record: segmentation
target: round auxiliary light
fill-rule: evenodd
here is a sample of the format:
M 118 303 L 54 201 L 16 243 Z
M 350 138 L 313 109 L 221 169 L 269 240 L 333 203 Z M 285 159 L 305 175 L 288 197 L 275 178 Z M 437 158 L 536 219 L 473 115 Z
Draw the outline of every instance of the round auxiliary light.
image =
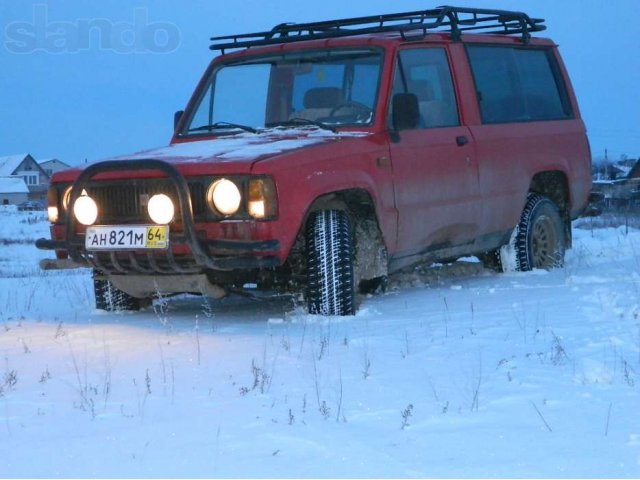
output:
M 156 194 L 149 199 L 148 206 L 148 212 L 151 219 L 158 224 L 166 224 L 170 223 L 174 216 L 175 211 L 173 202 L 166 194 Z
M 214 208 L 220 213 L 226 216 L 233 215 L 239 210 L 241 203 L 241 194 L 239 189 L 233 181 L 226 179 L 220 179 L 213 183 L 209 189 L 208 197 Z
M 74 214 L 79 222 L 84 225 L 91 225 L 95 223 L 98 215 L 98 210 L 97 205 L 94 200 L 83 192 L 83 195 L 76 200 L 73 207 Z

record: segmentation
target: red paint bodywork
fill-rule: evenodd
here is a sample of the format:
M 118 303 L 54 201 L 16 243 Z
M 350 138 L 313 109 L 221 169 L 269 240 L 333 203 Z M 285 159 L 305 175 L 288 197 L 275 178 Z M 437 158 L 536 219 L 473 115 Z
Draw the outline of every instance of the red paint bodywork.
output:
M 256 240 L 279 240 L 277 256 L 284 262 L 316 199 L 333 192 L 356 189 L 365 190 L 372 200 L 379 227 L 390 258 L 401 258 L 444 245 L 457 245 L 472 242 L 475 238 L 509 230 L 517 224 L 533 177 L 540 172 L 561 172 L 567 179 L 570 216 L 575 217 L 585 208 L 590 188 L 590 152 L 575 96 L 555 45 L 547 39 L 532 39 L 531 44 L 552 48 L 560 67 L 576 118 L 569 120 L 490 125 L 482 125 L 473 80 L 465 50 L 465 43 L 521 44 L 521 39 L 503 36 L 463 35 L 463 42 L 453 42 L 447 34 L 431 34 L 421 41 L 404 41 L 397 35 L 364 36 L 311 41 L 254 48 L 220 56 L 210 64 L 186 109 L 194 108 L 213 70 L 218 64 L 235 58 L 298 50 L 374 46 L 384 49 L 382 75 L 374 124 L 370 127 L 344 129 L 366 133 L 360 137 L 329 138 L 324 142 L 280 153 L 222 162 L 216 157 L 191 161 L 184 158 L 164 158 L 176 164 L 183 176 L 253 174 L 265 174 L 273 177 L 277 188 L 278 218 L 270 221 L 227 221 L 197 224 L 197 229 L 209 238 Z M 399 50 L 429 45 L 445 47 L 451 67 L 461 126 L 400 132 L 400 141 L 394 141 L 388 127 L 388 110 L 396 57 Z M 160 176 L 156 171 L 103 174 L 97 178 L 147 178 Z M 53 183 L 74 181 L 81 170 L 77 169 L 55 174 Z M 211 139 L 215 136 L 184 139 L 174 135 L 172 145 Z M 57 225 L 51 230 L 54 238 L 63 238 L 63 226 Z M 457 137 L 466 137 L 469 141 L 463 147 L 456 144 Z

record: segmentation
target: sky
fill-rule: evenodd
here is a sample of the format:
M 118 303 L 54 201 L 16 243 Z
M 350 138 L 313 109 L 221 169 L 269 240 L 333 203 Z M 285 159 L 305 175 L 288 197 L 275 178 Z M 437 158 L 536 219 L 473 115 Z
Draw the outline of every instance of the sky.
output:
M 146 1 L 75 2 L 58 0 L 13 2 L 0 0 L 0 156 L 28 152 L 38 160 L 54 157 L 73 165 L 169 144 L 172 132 L 174 111 L 183 109 L 207 65 L 215 56 L 208 48 L 210 36 L 266 30 L 281 22 L 302 22 L 418 10 L 435 6 L 442 2 L 369 0 L 365 1 L 323 0 L 321 10 L 315 2 L 296 0 L 246 0 L 230 3 L 203 1 L 177 2 L 168 0 Z M 607 158 L 640 157 L 640 95 L 637 90 L 640 80 L 640 23 L 622 20 L 640 18 L 640 3 L 636 0 L 562 0 L 458 0 L 451 2 L 458 6 L 520 10 L 532 16 L 545 18 L 548 29 L 542 33 L 557 42 L 571 77 L 587 128 L 594 158 Z

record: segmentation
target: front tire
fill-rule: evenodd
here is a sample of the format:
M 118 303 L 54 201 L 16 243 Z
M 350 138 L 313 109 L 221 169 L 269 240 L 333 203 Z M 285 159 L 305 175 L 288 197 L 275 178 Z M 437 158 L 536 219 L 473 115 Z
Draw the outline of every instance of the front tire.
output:
M 110 312 L 119 311 L 139 311 L 142 305 L 142 300 L 131 296 L 115 287 L 110 281 L 101 279 L 93 278 L 94 285 L 95 301 L 96 309 L 103 310 Z
M 353 239 L 351 224 L 348 214 L 340 210 L 322 210 L 312 214 L 307 224 L 306 238 L 307 260 L 307 279 L 306 300 L 309 313 L 313 314 L 346 316 L 355 314 L 353 263 L 354 254 Z
M 563 266 L 566 247 L 566 239 L 564 225 L 558 207 L 547 197 L 537 194 L 529 194 L 519 223 L 512 235 L 509 244 L 500 250 L 501 263 L 504 267 L 511 265 L 518 271 L 529 271 L 533 269 L 549 269 Z M 508 266 L 505 270 L 510 270 Z

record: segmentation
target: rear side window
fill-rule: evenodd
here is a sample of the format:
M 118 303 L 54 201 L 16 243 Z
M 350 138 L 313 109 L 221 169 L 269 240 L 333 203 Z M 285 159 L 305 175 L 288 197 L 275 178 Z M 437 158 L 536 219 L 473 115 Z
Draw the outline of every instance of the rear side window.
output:
M 570 119 L 573 115 L 567 96 L 565 87 L 554 59 L 548 50 L 538 49 L 485 46 L 469 46 L 467 50 L 475 81 L 478 99 L 483 123 L 497 123 Z

